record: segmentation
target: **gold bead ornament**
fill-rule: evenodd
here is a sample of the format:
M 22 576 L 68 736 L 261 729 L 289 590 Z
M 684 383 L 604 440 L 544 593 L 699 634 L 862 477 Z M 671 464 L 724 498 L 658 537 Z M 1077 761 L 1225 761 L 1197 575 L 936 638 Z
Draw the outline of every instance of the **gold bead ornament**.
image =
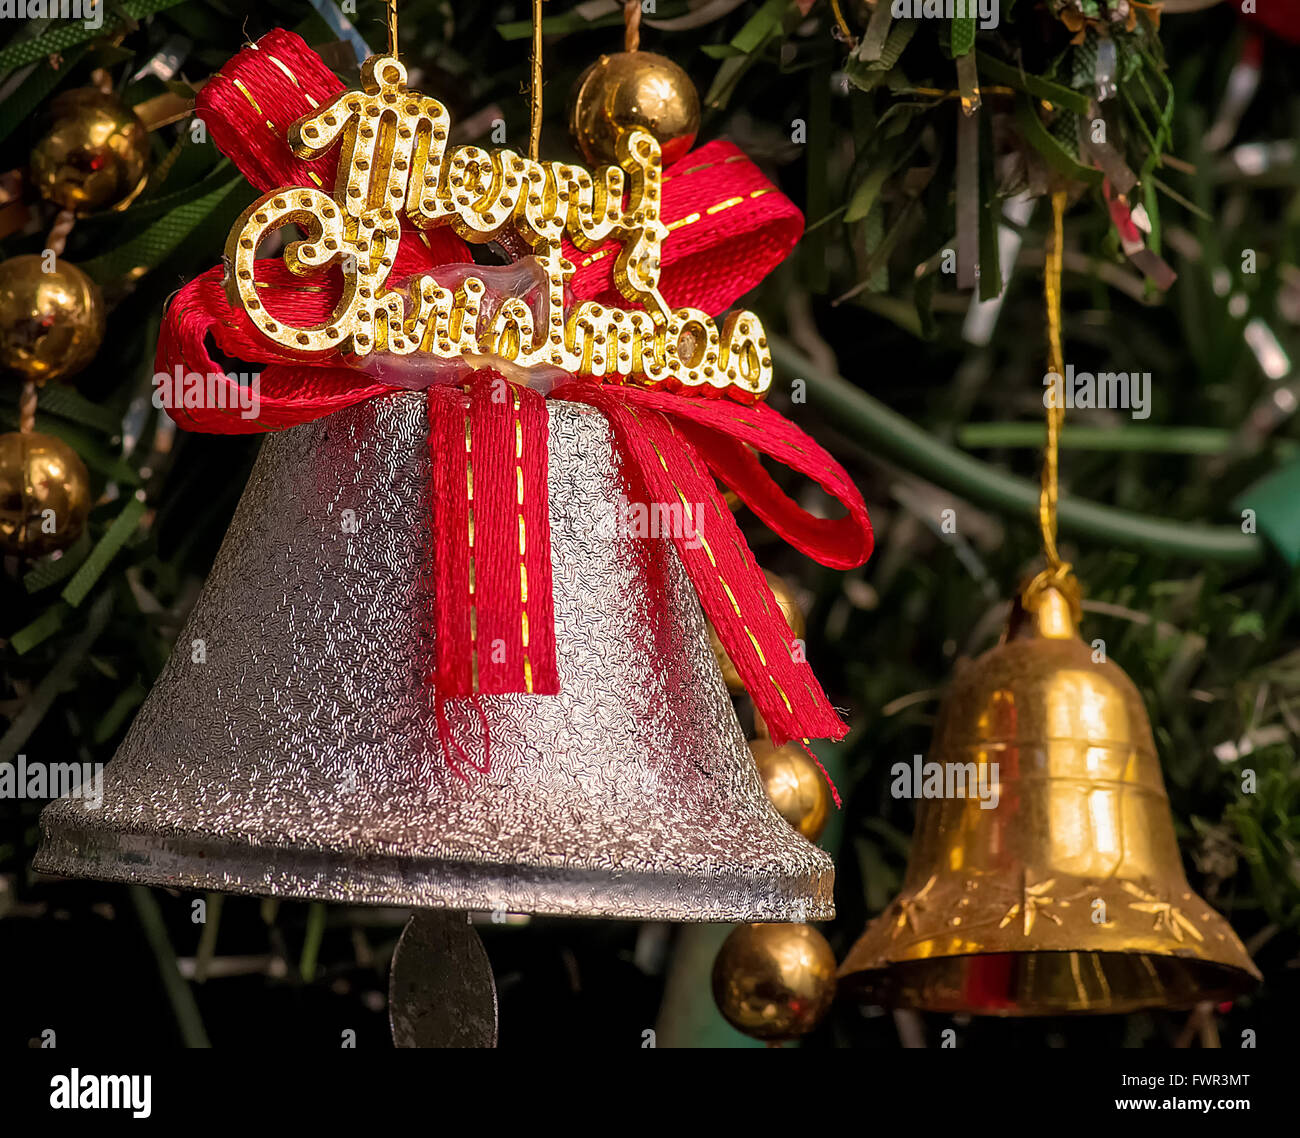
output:
M 55 437 L 34 432 L 0 434 L 0 552 L 34 558 L 68 547 L 83 531 L 91 504 L 89 475 L 83 461 L 68 444 Z
M 830 816 L 831 798 L 826 778 L 811 757 L 797 744 L 789 743 L 779 748 L 774 747 L 769 739 L 761 738 L 750 742 L 749 746 L 768 797 L 786 821 L 810 841 L 816 842 L 823 832 Z
M 765 571 L 764 575 L 775 600 L 789 624 L 795 639 L 803 639 L 806 629 L 806 622 L 789 583 L 778 575 Z M 741 694 L 744 690 L 743 683 L 710 622 L 709 628 L 710 642 L 728 690 L 734 694 Z
M 52 102 L 52 125 L 30 155 L 30 179 L 43 197 L 62 208 L 80 215 L 126 208 L 138 195 L 147 183 L 150 148 L 147 131 L 136 113 L 115 97 L 89 87 L 65 92 Z
M 722 1015 L 738 1030 L 754 1038 L 774 1043 L 794 1039 L 815 1029 L 834 999 L 836 962 L 828 942 L 814 927 L 804 924 L 756 923 L 738 925 L 723 944 L 714 963 L 712 982 L 714 999 Z
M 688 153 L 700 128 L 700 102 L 696 88 L 684 70 L 671 60 L 651 52 L 635 51 L 602 55 L 578 79 L 570 110 L 571 134 L 584 156 L 591 163 L 616 162 L 620 137 L 634 129 L 644 129 L 660 143 L 664 165 L 669 165 Z
M 0 262 L 0 366 L 38 383 L 70 376 L 83 368 L 92 359 L 101 344 L 105 325 L 104 308 L 99 288 L 86 274 L 67 261 L 56 260 L 52 271 L 44 272 L 44 259 L 36 255 L 23 255 Z

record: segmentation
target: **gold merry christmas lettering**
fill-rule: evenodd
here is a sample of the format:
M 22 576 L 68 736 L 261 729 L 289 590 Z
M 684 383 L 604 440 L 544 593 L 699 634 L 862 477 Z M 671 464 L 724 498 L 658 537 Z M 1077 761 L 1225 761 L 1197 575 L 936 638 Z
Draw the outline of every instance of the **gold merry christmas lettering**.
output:
M 771 385 L 771 360 L 761 322 L 750 312 L 731 313 L 721 328 L 702 310 L 669 307 L 659 290 L 660 251 L 668 230 L 660 218 L 661 156 L 653 136 L 636 130 L 623 137 L 617 164 L 592 173 L 573 164 L 535 161 L 510 150 L 448 145 L 450 117 L 439 101 L 406 88 L 406 68 L 390 55 L 369 59 L 362 69 L 362 90 L 346 92 L 292 126 L 289 140 L 298 156 L 310 159 L 341 146 L 334 195 L 304 187 L 270 192 L 249 207 L 233 226 L 226 248 L 228 294 L 269 340 L 306 355 L 337 350 L 362 365 L 371 354 L 420 355 L 487 366 L 502 360 L 508 369 L 550 367 L 576 374 L 625 377 L 653 387 L 730 389 L 743 398 L 761 397 Z M 449 224 L 460 237 L 475 244 L 502 238 L 539 268 L 533 304 L 519 296 L 491 297 L 482 278 L 453 265 L 439 285 L 437 270 L 392 287 L 390 280 L 404 216 L 420 229 Z M 335 263 L 341 265 L 345 288 L 335 309 L 321 325 L 289 327 L 268 312 L 258 296 L 253 266 L 260 241 L 285 224 L 296 224 L 307 236 L 286 246 L 283 261 L 298 275 Z M 587 300 L 565 309 L 565 287 L 576 269 L 561 253 L 564 234 L 582 251 L 612 240 L 620 244 L 613 272 L 619 291 L 639 309 L 608 308 Z

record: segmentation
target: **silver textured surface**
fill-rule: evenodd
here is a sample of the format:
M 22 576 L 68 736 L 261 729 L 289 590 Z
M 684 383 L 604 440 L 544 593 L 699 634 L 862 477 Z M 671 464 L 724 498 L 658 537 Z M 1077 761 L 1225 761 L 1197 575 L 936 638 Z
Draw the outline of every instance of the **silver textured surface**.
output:
M 492 735 L 492 773 L 457 780 L 440 754 L 431 688 L 421 679 L 433 652 L 429 467 L 425 397 L 412 393 L 376 400 L 267 439 L 208 581 L 172 656 L 106 773 L 101 810 L 69 797 L 45 808 L 36 867 L 42 871 L 172 886 L 347 902 L 687 921 L 818 920 L 832 916 L 832 861 L 785 824 L 765 796 L 708 643 L 702 611 L 671 543 L 620 537 L 608 523 L 625 485 L 603 416 L 578 404 L 550 403 L 550 502 L 561 695 L 483 697 Z M 466 706 L 452 703 L 455 734 L 471 755 L 479 755 L 477 720 Z M 207 662 L 194 664 L 192 643 L 202 639 Z M 343 527 L 346 510 L 355 511 L 357 533 Z

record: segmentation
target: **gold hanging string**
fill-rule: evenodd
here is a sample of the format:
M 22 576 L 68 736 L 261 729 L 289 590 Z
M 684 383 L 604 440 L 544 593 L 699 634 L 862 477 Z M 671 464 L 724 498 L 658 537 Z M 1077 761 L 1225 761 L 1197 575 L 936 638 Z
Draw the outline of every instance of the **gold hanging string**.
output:
M 1060 432 L 1064 417 L 1063 391 L 1053 388 L 1053 397 L 1047 410 L 1047 437 L 1042 474 L 1039 515 L 1044 551 L 1050 568 L 1059 574 L 1063 564 L 1056 545 Z M 1059 190 L 1052 194 L 1052 239 L 1047 252 L 1044 285 L 1048 341 L 1048 371 L 1063 379 L 1064 369 L 1061 327 L 1063 247 L 1063 219 L 1066 202 L 1066 192 Z
M 38 398 L 38 387 L 36 381 L 28 379 L 24 382 L 21 392 L 19 406 L 19 431 L 24 434 L 29 434 L 34 431 Z
M 831 6 L 834 19 L 845 41 L 850 45 L 851 49 L 856 49 L 857 41 L 843 14 L 839 0 L 831 0 Z
M 539 158 L 541 129 L 542 121 L 542 0 L 532 0 L 532 39 L 530 105 L 530 157 L 535 163 Z
M 397 0 L 386 0 L 386 13 L 387 33 L 388 55 L 394 59 L 398 58 L 398 33 L 397 10 Z
M 1061 432 L 1065 416 L 1064 393 L 1060 385 L 1051 389 L 1052 396 L 1046 414 L 1046 436 L 1039 506 L 1039 523 L 1047 568 L 1031 581 L 1024 591 L 1024 599 L 1030 608 L 1043 587 L 1054 587 L 1065 593 L 1077 618 L 1079 614 L 1079 590 L 1070 565 L 1061 558 L 1057 544 L 1059 485 L 1059 453 Z M 1067 203 L 1067 191 L 1059 190 L 1052 194 L 1052 233 L 1045 260 L 1044 286 L 1048 347 L 1048 369 L 1063 385 L 1065 370 L 1063 355 L 1062 328 L 1063 221 Z
M 625 27 L 625 33 L 624 50 L 629 53 L 639 51 L 640 29 L 642 14 L 641 0 L 624 0 L 624 8 L 623 12 Z
M 25 434 L 34 432 L 38 399 L 38 383 L 30 379 L 25 381 L 21 390 L 19 404 L 19 432 Z M 56 259 L 62 256 L 69 236 L 76 222 L 76 214 L 70 210 L 62 210 L 56 217 L 46 241 L 46 250 L 54 253 Z M 106 92 L 111 90 L 111 83 L 108 79 L 108 73 L 101 69 L 93 73 L 92 78 L 99 89 Z

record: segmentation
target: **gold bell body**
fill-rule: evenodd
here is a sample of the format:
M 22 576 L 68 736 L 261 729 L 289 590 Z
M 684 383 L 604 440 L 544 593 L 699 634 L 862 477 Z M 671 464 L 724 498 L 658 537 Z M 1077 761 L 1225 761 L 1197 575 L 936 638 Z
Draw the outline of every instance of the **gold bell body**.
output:
M 1140 695 L 1124 672 L 1079 639 L 1067 597 L 1050 586 L 1039 593 L 1034 613 L 1017 604 L 1001 644 L 958 671 L 936 728 L 930 759 L 947 770 L 962 763 L 967 787 L 982 774 L 997 791 L 982 802 L 978 796 L 920 798 L 911 856 L 902 892 L 854 945 L 840 969 L 841 984 L 868 1000 L 938 1011 L 1012 1015 L 1129 1011 L 1231 998 L 1260 977 L 1228 922 L 1191 890 L 1183 869 L 1150 725 Z

